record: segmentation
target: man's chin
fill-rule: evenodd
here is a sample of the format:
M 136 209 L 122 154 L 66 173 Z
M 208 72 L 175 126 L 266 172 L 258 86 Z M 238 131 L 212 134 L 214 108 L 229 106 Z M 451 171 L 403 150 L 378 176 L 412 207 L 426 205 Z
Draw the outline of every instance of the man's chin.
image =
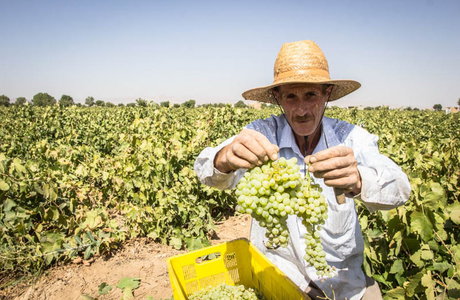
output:
M 314 133 L 314 130 L 294 130 L 294 133 L 298 136 L 309 136 Z

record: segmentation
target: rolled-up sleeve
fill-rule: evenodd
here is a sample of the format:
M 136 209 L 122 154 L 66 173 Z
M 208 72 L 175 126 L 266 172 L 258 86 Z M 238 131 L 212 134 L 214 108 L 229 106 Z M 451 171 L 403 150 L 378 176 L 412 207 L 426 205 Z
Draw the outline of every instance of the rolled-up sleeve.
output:
M 370 211 L 391 209 L 404 204 L 408 200 L 411 190 L 410 184 L 406 174 L 402 170 L 399 166 L 390 159 L 379 152 L 378 145 L 378 137 L 369 133 L 365 130 L 356 126 L 347 138 L 347 144 L 353 148 L 358 164 L 358 168 L 362 181 L 361 193 L 359 197 Z
M 232 137 L 222 143 L 216 147 L 208 147 L 203 150 L 199 155 L 196 160 L 194 165 L 194 169 L 199 179 L 203 184 L 223 190 L 224 189 L 230 189 L 236 186 L 237 183 L 244 173 L 244 170 L 240 169 L 236 171 L 227 173 L 223 173 L 216 169 L 214 165 L 214 160 L 217 153 L 224 147 L 229 144 L 233 141 L 234 137 Z

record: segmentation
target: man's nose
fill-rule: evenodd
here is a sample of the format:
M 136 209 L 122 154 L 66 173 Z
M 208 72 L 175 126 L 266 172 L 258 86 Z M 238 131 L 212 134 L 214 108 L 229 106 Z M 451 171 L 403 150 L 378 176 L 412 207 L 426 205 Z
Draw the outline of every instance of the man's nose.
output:
M 307 100 L 303 99 L 305 100 L 300 101 L 299 106 L 297 110 L 300 115 L 304 115 L 311 111 L 313 109 L 314 103 L 311 101 Z

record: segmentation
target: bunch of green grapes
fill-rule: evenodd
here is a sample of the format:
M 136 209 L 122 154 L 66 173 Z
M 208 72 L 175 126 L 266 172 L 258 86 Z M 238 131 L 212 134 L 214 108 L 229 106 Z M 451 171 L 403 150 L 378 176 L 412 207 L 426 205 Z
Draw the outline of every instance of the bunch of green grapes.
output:
M 221 284 L 217 286 L 211 286 L 201 290 L 192 294 L 188 299 L 193 300 L 216 300 L 214 299 L 227 300 L 241 299 L 244 300 L 261 300 L 265 299 L 251 288 L 246 288 L 242 285 L 232 286 L 225 284 Z
M 316 269 L 318 275 L 322 277 L 331 277 L 334 270 L 327 264 L 319 236 L 320 227 L 327 218 L 327 202 L 322 194 L 320 186 L 313 183 L 309 173 L 303 179 L 296 158 L 287 159 L 281 158 L 275 161 L 269 161 L 260 167 L 256 167 L 248 171 L 240 181 L 237 186 L 236 194 L 238 198 L 237 212 L 250 214 L 266 231 L 267 241 L 264 245 L 268 248 L 287 247 L 289 240 L 289 233 L 286 222 L 288 215 L 296 215 L 301 218 L 303 223 L 307 230 L 305 237 L 306 249 L 304 259 Z

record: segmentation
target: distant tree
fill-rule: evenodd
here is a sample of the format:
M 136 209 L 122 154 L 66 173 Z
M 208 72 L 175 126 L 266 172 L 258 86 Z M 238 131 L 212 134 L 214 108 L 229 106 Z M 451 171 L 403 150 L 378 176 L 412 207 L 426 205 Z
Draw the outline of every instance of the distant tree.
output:
M 136 103 L 129 103 L 125 106 L 130 107 L 135 107 L 136 105 Z
M 87 106 L 91 106 L 95 105 L 95 101 L 94 97 L 90 96 L 89 96 L 85 99 L 85 103 Z
M 181 105 L 177 103 L 175 103 L 175 105 L 174 103 L 172 107 L 175 108 L 179 108 Z
M 460 97 L 457 102 L 457 104 L 460 108 Z
M 170 102 L 168 101 L 163 101 L 165 102 L 160 102 L 160 106 L 165 107 L 169 107 L 170 106 Z
M 192 99 L 189 100 L 183 103 L 183 106 L 187 108 L 193 108 L 195 107 L 196 101 Z
M 237 102 L 236 102 L 234 106 L 235 107 L 239 108 L 243 108 L 247 107 L 245 103 L 241 100 Z
M 435 104 L 433 107 L 433 109 L 438 111 L 442 110 L 442 105 L 440 104 Z
M 153 107 L 158 108 L 160 105 L 157 103 L 153 101 L 150 101 L 148 105 L 149 107 Z
M 120 103 L 116 106 L 123 107 L 126 105 L 124 103 Z
M 71 106 L 75 104 L 73 98 L 71 96 L 67 95 L 62 95 L 59 101 L 59 105 L 63 107 L 66 107 Z
M 114 104 L 110 102 L 106 102 L 105 105 L 107 107 L 115 107 L 115 104 Z
M 141 98 L 137 98 L 139 99 L 136 99 L 136 105 L 142 107 L 147 107 L 148 105 L 148 101 Z
M 27 103 L 27 99 L 24 97 L 18 97 L 17 99 L 16 97 L 15 105 L 25 105 Z
M 10 105 L 10 101 L 9 97 L 8 97 L 5 95 L 1 95 L 0 98 L 0 106 L 8 106 Z
M 420 109 L 416 107 L 412 109 L 415 111 L 419 111 Z
M 261 108 L 263 109 L 272 107 L 272 105 L 268 103 L 262 103 Z
M 34 95 L 32 99 L 32 105 L 37 106 L 48 106 L 55 105 L 56 103 L 56 99 L 48 94 L 46 93 L 39 93 L 35 95 Z
M 102 100 L 96 100 L 95 103 L 96 106 L 104 106 L 105 104 L 106 103 Z

